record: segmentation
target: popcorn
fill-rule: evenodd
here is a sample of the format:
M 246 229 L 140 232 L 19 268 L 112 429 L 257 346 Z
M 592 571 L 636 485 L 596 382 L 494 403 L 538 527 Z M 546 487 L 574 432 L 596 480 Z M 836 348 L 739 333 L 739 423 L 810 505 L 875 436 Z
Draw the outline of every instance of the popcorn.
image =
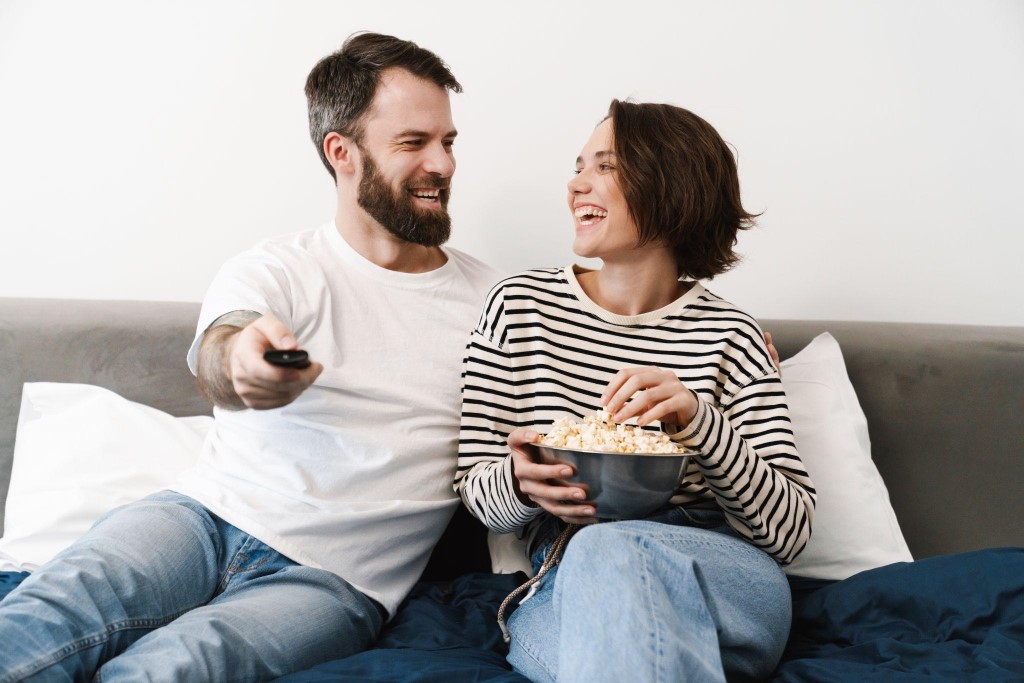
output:
M 614 423 L 606 408 L 593 415 L 584 417 L 582 422 L 572 422 L 567 418 L 561 418 L 553 422 L 550 430 L 546 435 L 542 435 L 538 442 L 542 445 L 581 450 L 639 454 L 668 454 L 690 452 L 687 448 L 677 445 L 665 433 L 646 431 L 636 426 Z

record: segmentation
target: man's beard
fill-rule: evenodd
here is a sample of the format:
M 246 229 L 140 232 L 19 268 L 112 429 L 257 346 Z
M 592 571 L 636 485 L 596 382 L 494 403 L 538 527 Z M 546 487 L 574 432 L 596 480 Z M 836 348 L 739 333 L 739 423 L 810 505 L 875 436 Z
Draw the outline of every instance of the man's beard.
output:
M 362 149 L 363 164 L 357 199 L 358 205 L 393 235 L 405 241 L 428 247 L 438 247 L 449 239 L 451 220 L 447 210 L 449 192 L 447 179 L 428 177 L 406 186 L 396 193 L 380 172 L 369 153 Z M 409 193 L 409 187 L 439 189 L 439 201 L 441 210 L 421 210 L 415 206 L 413 197 Z

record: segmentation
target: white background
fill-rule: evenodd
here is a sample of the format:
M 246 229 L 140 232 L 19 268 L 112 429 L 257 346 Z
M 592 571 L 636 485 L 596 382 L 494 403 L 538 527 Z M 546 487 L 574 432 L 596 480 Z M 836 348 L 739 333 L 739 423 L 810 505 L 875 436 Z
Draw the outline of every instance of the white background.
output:
M 0 296 L 178 300 L 199 301 L 221 261 L 265 236 L 314 227 L 333 216 L 334 190 L 307 135 L 303 84 L 310 67 L 357 29 L 392 33 L 439 52 L 467 90 L 453 99 L 459 165 L 451 206 L 455 232 L 452 243 L 509 272 L 571 261 L 571 228 L 563 197 L 574 158 L 613 97 L 673 102 L 704 116 L 737 148 L 746 208 L 764 212 L 758 228 L 740 236 L 743 264 L 709 286 L 757 317 L 837 319 L 1024 325 L 1024 3 L 1013 0 L 781 2 L 394 2 L 185 2 L 0 0 Z

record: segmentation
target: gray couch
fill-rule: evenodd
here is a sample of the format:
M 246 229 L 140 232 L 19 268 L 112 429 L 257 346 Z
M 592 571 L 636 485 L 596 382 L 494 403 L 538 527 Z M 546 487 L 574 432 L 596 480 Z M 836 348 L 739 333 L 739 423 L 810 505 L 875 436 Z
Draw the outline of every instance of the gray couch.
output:
M 843 349 L 849 372 L 868 419 L 875 461 L 889 489 L 892 502 L 911 550 L 916 558 L 989 547 L 1024 546 L 1024 408 L 1024 328 L 766 320 L 762 326 L 773 332 L 782 357 L 794 354 L 821 331 L 829 330 Z M 40 381 L 94 383 L 177 416 L 207 414 L 211 409 L 198 392 L 184 361 L 200 306 L 188 303 L 15 299 L 0 299 L 0 501 L 6 500 L 22 383 Z

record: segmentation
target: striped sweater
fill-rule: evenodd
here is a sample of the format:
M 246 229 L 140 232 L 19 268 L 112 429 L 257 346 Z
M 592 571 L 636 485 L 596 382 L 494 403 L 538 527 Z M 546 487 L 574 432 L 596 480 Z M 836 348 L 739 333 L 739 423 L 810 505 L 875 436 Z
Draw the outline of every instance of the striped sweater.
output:
M 701 453 L 686 470 L 670 503 L 690 507 L 721 507 L 729 523 L 746 539 L 784 565 L 792 561 L 809 539 L 816 493 L 797 452 L 780 377 L 769 356 L 760 328 L 753 319 L 695 282 L 685 295 L 662 309 L 637 316 L 619 316 L 600 308 L 582 291 L 572 268 L 529 270 L 498 283 L 487 297 L 482 315 L 468 342 L 463 378 L 463 404 L 455 488 L 470 511 L 496 533 L 520 531 L 544 511 L 521 503 L 514 493 L 507 437 L 516 427 L 528 427 L 543 433 L 557 417 L 581 418 L 598 410 L 602 391 L 616 372 L 625 367 L 654 366 L 671 370 L 698 396 L 698 413 L 687 427 L 653 423 L 676 441 Z

